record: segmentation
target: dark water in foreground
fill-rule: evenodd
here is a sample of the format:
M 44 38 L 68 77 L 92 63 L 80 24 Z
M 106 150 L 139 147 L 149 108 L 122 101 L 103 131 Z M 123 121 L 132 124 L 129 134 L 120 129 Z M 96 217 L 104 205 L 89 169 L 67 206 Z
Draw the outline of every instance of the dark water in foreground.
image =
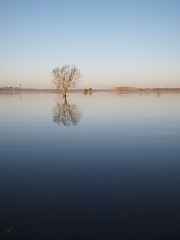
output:
M 33 239 L 46 239 L 50 240 L 71 239 L 79 240 L 90 239 L 94 240 L 105 239 L 136 239 L 140 240 L 159 239 L 180 239 L 180 98 L 180 94 L 142 95 L 137 94 L 121 95 L 102 93 L 89 95 L 77 94 L 68 95 L 68 104 L 63 103 L 62 95 L 44 94 L 0 95 L 0 239 L 28 240 Z

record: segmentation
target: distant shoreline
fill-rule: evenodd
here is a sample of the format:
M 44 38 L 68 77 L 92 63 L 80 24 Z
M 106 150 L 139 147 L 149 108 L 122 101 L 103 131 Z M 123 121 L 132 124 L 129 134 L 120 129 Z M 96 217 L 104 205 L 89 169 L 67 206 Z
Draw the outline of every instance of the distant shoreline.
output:
M 92 92 L 90 93 L 97 92 L 106 92 L 123 93 L 148 93 L 158 92 L 156 93 L 171 92 L 180 93 L 180 88 L 140 88 L 118 87 L 120 88 L 110 89 L 92 89 Z M 8 88 L 0 88 L 0 93 L 63 93 L 63 90 L 53 89 L 26 89 Z M 85 94 L 84 90 L 87 90 L 86 92 L 88 93 L 88 89 L 75 89 L 73 90 L 68 90 L 68 93 L 76 93 L 76 92 Z

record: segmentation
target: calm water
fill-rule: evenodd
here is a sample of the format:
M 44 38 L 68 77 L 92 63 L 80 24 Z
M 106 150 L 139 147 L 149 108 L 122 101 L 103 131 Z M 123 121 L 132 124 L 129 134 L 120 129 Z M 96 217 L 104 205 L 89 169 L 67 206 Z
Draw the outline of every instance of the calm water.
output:
M 141 240 L 158 239 L 180 239 L 180 100 L 180 94 L 141 94 L 115 94 L 101 93 L 89 95 L 77 94 L 69 94 L 68 103 L 64 103 L 61 95 L 45 93 L 46 94 L 0 94 L 0 239 L 28 240 L 37 239 L 59 240 L 64 239 L 86 240 L 115 239 L 136 239 Z

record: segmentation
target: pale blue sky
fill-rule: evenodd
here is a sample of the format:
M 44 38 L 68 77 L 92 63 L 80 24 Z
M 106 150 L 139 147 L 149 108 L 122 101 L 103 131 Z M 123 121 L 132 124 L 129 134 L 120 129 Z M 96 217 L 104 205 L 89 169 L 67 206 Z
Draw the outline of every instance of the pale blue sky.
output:
M 108 0 L 96 0 L 86 1 L 78 0 L 74 1 L 48 0 L 0 0 L 0 86 L 17 86 L 21 83 L 23 87 L 53 88 L 52 81 L 51 72 L 53 68 L 67 64 L 74 64 L 78 66 L 82 74 L 82 78 L 77 87 L 105 88 L 119 86 L 158 87 L 180 87 L 180 0 L 128 0 L 124 1 Z

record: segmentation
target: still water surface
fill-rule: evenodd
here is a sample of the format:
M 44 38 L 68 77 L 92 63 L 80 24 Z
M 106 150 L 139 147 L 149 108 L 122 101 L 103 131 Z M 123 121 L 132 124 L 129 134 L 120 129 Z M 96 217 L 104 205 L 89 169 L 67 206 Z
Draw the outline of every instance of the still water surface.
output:
M 50 240 L 63 239 L 73 239 L 77 240 L 90 239 L 96 240 L 103 239 L 143 239 L 180 239 L 180 98 L 180 94 L 112 94 L 104 93 L 96 93 L 91 95 L 75 94 L 69 94 L 67 104 L 62 100 L 62 95 L 47 93 L 43 94 L 0 94 L 0 239 L 28 240 L 33 239 L 46 239 Z

